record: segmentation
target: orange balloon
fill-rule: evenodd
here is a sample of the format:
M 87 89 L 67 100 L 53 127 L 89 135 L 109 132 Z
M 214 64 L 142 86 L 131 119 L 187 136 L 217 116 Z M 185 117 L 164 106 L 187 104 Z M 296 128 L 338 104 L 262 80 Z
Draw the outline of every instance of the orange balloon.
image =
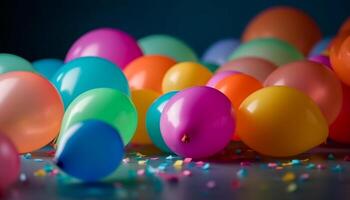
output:
M 169 57 L 161 55 L 147 55 L 138 58 L 129 63 L 124 70 L 124 72 L 129 82 L 129 86 L 133 89 L 146 89 L 153 90 L 160 93 L 162 92 L 162 81 L 165 74 L 172 66 L 176 64 L 175 60 Z
M 309 16 L 301 10 L 291 7 L 282 6 L 280 7 L 276 7 L 270 8 L 264 11 L 258 15 L 249 23 L 244 32 L 242 40 L 245 42 L 255 39 L 260 38 L 267 38 L 271 37 L 280 39 L 290 43 L 300 50 L 306 56 L 317 41 L 318 42 L 321 38 L 321 32 L 315 21 Z
M 343 23 L 340 28 L 338 32 L 338 34 L 342 35 L 343 34 L 349 35 L 350 33 L 350 17 L 348 17 Z
M 219 81 L 214 87 L 215 88 L 222 92 L 224 95 L 228 97 L 232 104 L 235 112 L 238 111 L 240 105 L 249 95 L 258 90 L 262 88 L 264 86 L 259 81 L 252 77 L 248 75 L 242 74 L 233 74 Z M 238 134 L 234 134 L 232 139 L 235 141 L 239 140 Z
M 337 37 L 332 44 L 332 46 L 330 50 L 330 58 L 333 70 L 335 71 L 337 75 L 341 80 L 343 82 L 347 85 L 350 86 L 350 36 L 345 37 L 345 35 L 344 35 Z
M 231 70 L 240 72 L 251 76 L 263 83 L 270 73 L 272 73 L 276 68 L 277 70 L 277 65 L 265 59 L 257 57 L 241 57 L 243 58 L 238 58 L 230 61 L 221 66 L 217 71 L 217 73 L 223 71 Z
M 6 134 L 14 143 L 20 153 L 30 152 L 41 148 L 49 143 L 57 136 L 59 132 L 64 111 L 63 102 L 62 104 L 61 98 L 52 84 L 46 79 L 39 75 L 29 72 L 18 72 L 20 71 L 6 73 L 0 76 L 0 108 L 1 112 L 0 119 L 0 132 Z

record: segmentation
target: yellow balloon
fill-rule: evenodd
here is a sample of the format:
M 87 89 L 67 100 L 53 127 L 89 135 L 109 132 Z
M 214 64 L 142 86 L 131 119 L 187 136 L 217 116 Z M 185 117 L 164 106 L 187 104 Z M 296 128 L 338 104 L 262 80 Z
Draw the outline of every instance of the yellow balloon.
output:
M 200 64 L 193 62 L 182 62 L 175 65 L 168 70 L 163 79 L 162 84 L 162 89 L 163 93 L 166 93 L 171 91 L 175 91 L 182 90 L 189 87 L 205 85 L 208 81 L 211 78 L 212 74 L 206 67 Z
M 301 92 L 295 89 L 283 86 L 274 86 L 261 89 L 248 96 L 241 104 L 237 113 L 237 132 L 242 141 L 252 149 L 264 155 L 276 157 L 284 157 L 296 155 L 304 152 L 326 141 L 328 134 L 328 130 L 327 121 L 316 104 L 307 96 Z
M 131 143 L 138 144 L 151 144 L 153 143 L 151 139 L 149 138 L 146 127 L 146 114 L 148 109 L 155 99 L 156 99 L 161 95 L 151 90 L 147 90 L 143 89 L 144 90 L 135 90 L 131 92 L 131 96 L 133 103 L 134 103 L 137 110 L 138 116 L 138 124 L 135 135 L 134 136 L 131 142 Z

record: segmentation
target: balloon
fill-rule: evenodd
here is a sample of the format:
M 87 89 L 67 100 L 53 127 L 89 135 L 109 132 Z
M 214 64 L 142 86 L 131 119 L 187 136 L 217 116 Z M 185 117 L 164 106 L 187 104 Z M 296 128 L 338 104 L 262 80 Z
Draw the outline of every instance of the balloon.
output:
M 213 73 L 219 68 L 219 65 L 211 63 L 205 62 L 201 61 L 203 62 L 198 62 L 205 67 Z
M 327 67 L 331 69 L 332 69 L 329 57 L 324 55 L 312 55 L 314 56 L 310 56 L 308 59 L 308 60 L 316 62 L 322 64 Z
M 178 91 L 172 91 L 161 96 L 154 101 L 149 108 L 146 114 L 146 127 L 150 138 L 155 145 L 160 149 L 165 152 L 171 153 L 172 152 L 169 148 L 164 141 L 163 137 L 160 130 L 160 121 L 161 115 L 163 112 L 165 106 L 168 102 L 177 92 Z
M 176 91 L 184 89 L 189 87 L 205 85 L 208 81 L 211 78 L 212 74 L 207 68 L 197 63 L 193 62 L 183 62 L 175 65 L 171 68 L 168 70 L 163 79 L 162 83 L 162 87 L 163 93 L 166 93 L 172 91 Z
M 328 128 L 326 120 L 317 106 L 311 99 L 301 92 L 292 88 L 281 86 L 274 86 L 261 89 L 250 95 L 241 105 L 237 113 L 237 130 L 236 132 L 244 143 L 254 150 L 264 155 L 278 157 L 282 157 L 293 156 L 304 152 L 326 141 L 328 134 Z
M 147 55 L 138 58 L 131 62 L 127 66 L 124 70 L 124 72 L 129 82 L 131 88 L 136 90 L 141 89 L 146 89 L 153 90 L 160 93 L 162 92 L 162 81 L 165 74 L 172 66 L 176 64 L 176 61 L 169 57 L 161 55 Z
M 169 35 L 149 35 L 139 40 L 138 43 L 140 46 L 145 55 L 154 54 L 159 54 L 168 56 L 174 59 L 178 62 L 191 61 L 197 61 L 198 59 L 196 54 L 186 43 L 179 39 Z
M 225 96 L 229 98 L 235 111 L 238 110 L 238 109 L 240 105 L 243 101 L 245 99 L 252 93 L 262 88 L 264 86 L 259 81 L 252 77 L 248 75 L 242 74 L 233 74 L 219 81 L 214 87 L 216 89 L 223 93 Z
M 32 64 L 35 70 L 40 74 L 50 80 L 60 67 L 64 64 L 62 60 L 50 58 L 46 59 L 41 59 L 33 62 Z
M 107 60 L 101 58 L 95 57 L 82 57 L 71 61 L 67 63 L 59 69 L 55 75 L 52 79 L 52 83 L 53 83 L 60 93 L 64 103 L 66 109 L 72 101 L 78 96 L 83 93 L 89 90 L 97 88 L 109 88 L 116 89 L 122 92 L 127 95 L 131 95 L 130 94 L 128 83 L 126 78 L 122 71 L 118 68 L 111 62 Z
M 292 7 L 282 6 L 274 7 L 265 10 L 258 15 L 249 23 L 244 32 L 242 38 L 244 42 L 259 38 L 276 38 L 287 42 L 293 45 L 301 51 L 305 55 L 307 55 L 315 43 L 321 39 L 321 33 L 320 29 L 314 20 L 309 16 L 301 10 Z
M 60 134 L 58 140 L 58 144 L 59 144 L 67 129 L 75 123 L 90 119 L 94 119 L 103 121 L 113 126 L 120 133 L 123 140 L 124 145 L 127 145 L 132 138 L 135 132 L 137 125 L 137 114 L 136 109 L 134 105 L 131 101 L 129 97 L 117 90 L 108 88 L 99 88 L 90 90 L 78 96 L 70 105 L 66 111 L 63 120 Z
M 350 17 L 348 17 L 343 23 L 340 28 L 338 32 L 339 35 L 350 35 Z
M 329 137 L 333 140 L 337 142 L 346 144 L 350 144 L 350 128 L 349 124 L 350 120 L 350 87 L 345 85 L 346 84 L 342 84 L 343 98 L 342 104 L 342 108 L 337 118 L 332 124 L 330 127 L 330 130 Z
M 217 73 L 229 70 L 232 70 L 246 74 L 251 76 L 262 82 L 264 82 L 267 77 L 271 73 L 276 69 L 277 69 L 277 65 L 276 65 L 269 61 L 261 58 L 255 57 L 241 57 L 243 58 L 238 58 L 230 61 L 221 66 L 217 71 Z
M 217 83 L 221 80 L 227 77 L 235 74 L 239 74 L 240 72 L 235 71 L 231 70 L 226 70 L 228 71 L 224 71 L 217 73 L 211 77 L 211 78 L 207 83 L 206 85 L 210 87 L 213 87 L 214 88 Z
M 208 157 L 213 155 L 224 149 L 229 142 L 235 128 L 235 119 L 229 99 L 217 90 L 209 87 L 201 86 L 192 87 L 179 92 L 172 97 L 166 105 L 161 116 L 161 123 L 160 127 L 163 138 L 167 146 L 175 153 L 180 156 L 193 158 L 195 159 Z
M 41 148 L 51 142 L 57 135 L 59 131 L 64 111 L 62 102 L 58 93 L 48 80 L 41 76 L 30 72 L 10 72 L 0 76 L 0 108 L 1 112 L 0 119 L 0 132 L 6 134 L 14 143 L 20 153 L 30 152 Z
M 315 55 L 324 54 L 325 51 L 327 51 L 330 45 L 332 38 L 333 37 L 327 37 L 323 39 L 319 41 L 317 41 L 319 42 L 315 44 L 309 55 L 311 56 Z
M 132 92 L 132 100 L 137 110 L 138 118 L 138 124 L 135 135 L 134 136 L 131 142 L 133 143 L 140 144 L 152 144 L 152 142 L 147 132 L 146 125 L 146 114 L 148 109 L 153 102 L 161 95 L 151 90 L 135 90 L 133 91 Z
M 142 56 L 142 51 L 138 45 L 136 40 L 131 36 L 124 32 L 120 30 L 111 28 L 99 28 L 101 29 L 96 29 L 89 32 L 80 37 L 72 46 L 69 50 L 66 56 L 65 62 L 68 62 L 74 59 L 81 57 L 90 56 L 94 56 L 104 58 L 114 63 L 114 64 L 122 69 L 130 62 L 136 58 Z
M 286 86 L 295 88 L 303 92 L 311 98 L 320 108 L 322 112 L 327 120 L 328 124 L 331 124 L 337 117 L 341 109 L 342 101 L 342 92 L 341 85 L 334 73 L 329 69 L 328 69 L 321 64 L 310 61 L 298 61 L 283 66 L 274 71 L 266 80 L 264 84 L 266 86 Z
M 26 71 L 33 72 L 35 71 L 31 63 L 23 58 L 20 57 L 16 55 L 4 53 L 0 53 L 0 74 L 3 74 L 7 72 L 16 71 Z
M 341 81 L 345 83 L 346 85 L 350 86 L 350 47 L 350 34 L 348 37 L 342 36 L 344 37 L 337 38 L 332 45 L 330 52 L 330 56 L 332 67 L 335 72 Z
M 81 180 L 89 182 L 97 181 L 111 174 L 120 164 L 124 155 L 124 146 L 118 131 L 108 124 L 97 120 L 87 120 L 75 124 L 68 129 L 67 130 L 62 141 L 58 147 L 55 157 L 56 164 L 66 173 Z
M 212 44 L 205 52 L 202 58 L 202 60 L 206 62 L 215 64 L 220 65 L 225 64 L 223 63 L 227 62 L 228 56 L 240 45 L 240 41 L 236 39 L 222 39 Z
M 16 182 L 20 172 L 20 162 L 17 150 L 15 146 L 11 141 L 11 140 L 4 135 L 5 134 L 0 133 L 0 186 L 0 193 L 7 188 L 12 184 Z
M 272 62 L 277 65 L 281 65 L 289 63 L 294 61 L 301 60 L 305 57 L 295 48 L 291 45 L 284 41 L 272 38 L 263 38 L 259 39 L 252 40 L 241 45 L 230 55 L 229 60 L 232 60 L 237 58 L 246 57 L 257 57 L 265 59 Z

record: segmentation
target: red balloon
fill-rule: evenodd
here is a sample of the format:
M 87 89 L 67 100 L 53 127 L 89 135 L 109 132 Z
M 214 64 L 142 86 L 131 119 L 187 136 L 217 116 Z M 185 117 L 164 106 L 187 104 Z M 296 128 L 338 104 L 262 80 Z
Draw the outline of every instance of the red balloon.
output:
M 350 120 L 350 87 L 345 85 L 346 84 L 342 84 L 343 96 L 343 102 L 341 111 L 337 118 L 330 127 L 329 136 L 331 139 L 337 142 L 346 144 L 350 144 L 350 124 L 349 126 Z
M 4 134 L 0 133 L 0 192 L 8 187 L 16 181 L 18 177 L 20 170 L 20 163 L 19 156 L 17 150 L 15 146 L 10 139 L 5 136 Z

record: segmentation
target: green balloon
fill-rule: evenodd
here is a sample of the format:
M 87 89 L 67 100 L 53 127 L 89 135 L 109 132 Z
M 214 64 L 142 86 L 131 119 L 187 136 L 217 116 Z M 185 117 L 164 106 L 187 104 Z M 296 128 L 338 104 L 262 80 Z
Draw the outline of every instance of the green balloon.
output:
M 139 39 L 138 43 L 142 50 L 145 55 L 152 54 L 159 54 L 168 56 L 173 58 L 177 61 L 179 62 L 188 61 L 198 61 L 197 55 L 196 54 L 187 44 L 180 40 L 174 37 L 167 35 L 152 35 Z
M 0 74 L 1 74 L 12 71 L 24 71 L 35 72 L 34 68 L 33 68 L 31 63 L 25 59 L 16 55 L 4 53 L 0 53 Z
M 285 64 L 295 61 L 305 59 L 302 53 L 298 51 L 295 47 L 284 41 L 272 38 L 261 38 L 259 39 L 255 39 L 241 45 L 229 56 L 229 60 L 231 60 L 242 57 L 259 57 L 270 61 L 274 63 L 279 66 Z
M 122 138 L 124 145 L 128 144 L 132 138 L 136 130 L 137 126 L 137 113 L 136 109 L 134 105 L 128 96 L 121 92 L 117 90 L 108 88 L 96 88 L 88 91 L 78 96 L 69 106 L 66 111 L 64 115 L 60 133 L 57 144 L 59 144 L 63 136 L 68 128 L 78 122 L 90 119 L 95 119 L 103 121 L 111 125 L 118 130 Z

